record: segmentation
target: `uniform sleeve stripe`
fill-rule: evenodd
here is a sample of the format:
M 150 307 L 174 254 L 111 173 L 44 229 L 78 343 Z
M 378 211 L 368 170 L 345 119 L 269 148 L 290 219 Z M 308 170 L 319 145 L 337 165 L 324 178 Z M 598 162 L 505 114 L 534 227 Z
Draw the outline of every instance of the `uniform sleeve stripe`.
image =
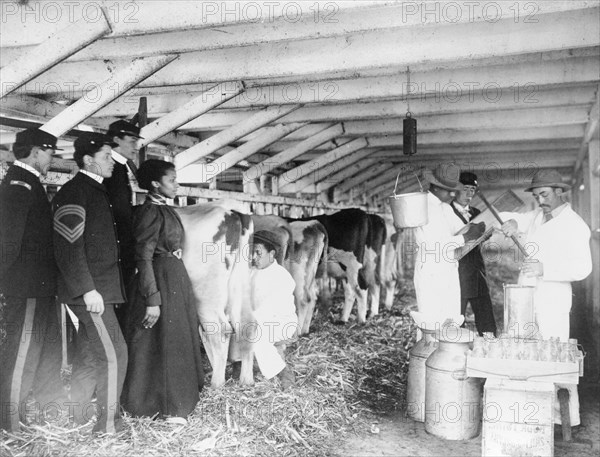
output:
M 27 188 L 28 190 L 32 190 L 31 185 L 23 181 L 17 180 L 11 180 L 10 183 L 10 185 L 18 185 Z
M 63 236 L 65 239 L 71 243 L 73 243 L 79 239 L 82 235 L 84 231 L 84 222 L 71 229 L 67 227 L 60 223 L 55 223 L 54 227 L 56 232 Z
M 79 239 L 83 235 L 85 224 L 86 213 L 84 208 L 78 205 L 64 205 L 56 210 L 54 217 L 54 230 L 66 239 L 69 243 L 73 243 Z M 61 221 L 61 218 L 67 216 L 76 216 L 82 220 L 74 226 L 70 227 Z
M 86 214 L 85 210 L 82 206 L 69 204 L 70 205 L 65 205 L 58 208 L 55 213 L 54 218 L 59 219 L 66 215 L 74 215 L 79 216 L 85 220 Z

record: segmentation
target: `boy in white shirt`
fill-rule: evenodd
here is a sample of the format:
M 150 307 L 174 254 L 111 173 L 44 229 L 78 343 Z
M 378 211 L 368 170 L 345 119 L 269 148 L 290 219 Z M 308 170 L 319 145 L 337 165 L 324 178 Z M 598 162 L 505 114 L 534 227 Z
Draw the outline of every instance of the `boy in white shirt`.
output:
M 262 373 L 268 380 L 278 374 L 283 388 L 289 387 L 295 383 L 294 372 L 285 363 L 284 349 L 277 343 L 291 339 L 297 334 L 298 323 L 293 294 L 296 284 L 289 272 L 275 261 L 278 243 L 274 233 L 265 230 L 254 233 L 252 252 L 251 291 L 255 308 L 254 315 L 258 325 L 257 340 L 254 345 L 255 358 Z

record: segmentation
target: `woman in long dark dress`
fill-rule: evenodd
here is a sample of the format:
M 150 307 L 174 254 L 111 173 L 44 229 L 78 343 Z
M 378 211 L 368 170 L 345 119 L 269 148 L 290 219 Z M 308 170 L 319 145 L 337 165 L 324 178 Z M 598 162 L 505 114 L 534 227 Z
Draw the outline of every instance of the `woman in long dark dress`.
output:
M 168 162 L 150 159 L 141 165 L 138 172 L 139 186 L 149 191 L 146 201 L 134 213 L 135 257 L 138 271 L 134 285 L 134 299 L 127 314 L 127 331 L 129 362 L 122 397 L 122 404 L 125 410 L 135 416 L 158 416 L 174 421 L 185 419 L 194 409 L 203 386 L 203 373 L 198 323 L 190 280 L 181 258 L 181 250 L 184 234 L 181 220 L 172 207 L 167 205 L 166 198 L 174 198 L 178 187 L 174 165 Z

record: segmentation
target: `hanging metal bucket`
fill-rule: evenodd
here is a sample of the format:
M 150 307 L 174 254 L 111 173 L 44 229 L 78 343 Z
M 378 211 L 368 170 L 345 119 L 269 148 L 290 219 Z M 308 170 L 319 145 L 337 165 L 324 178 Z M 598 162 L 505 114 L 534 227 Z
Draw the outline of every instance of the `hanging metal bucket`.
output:
M 396 181 L 393 195 L 388 198 L 391 209 L 395 227 L 402 228 L 411 228 L 423 226 L 428 223 L 428 214 L 427 193 L 423 191 L 420 180 L 419 184 L 421 188 L 421 192 L 416 192 L 401 194 L 396 194 L 397 187 L 400 174 L 398 174 Z
M 504 284 L 504 333 L 516 338 L 534 338 L 537 332 L 537 327 L 535 319 L 535 310 L 533 297 L 536 287 L 511 284 Z

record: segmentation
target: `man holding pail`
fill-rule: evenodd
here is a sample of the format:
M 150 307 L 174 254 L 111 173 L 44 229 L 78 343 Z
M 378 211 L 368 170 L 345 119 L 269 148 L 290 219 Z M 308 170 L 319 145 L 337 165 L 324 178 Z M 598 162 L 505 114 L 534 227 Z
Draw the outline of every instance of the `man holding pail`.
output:
M 563 200 L 571 186 L 563 182 L 559 171 L 542 169 L 534 174 L 531 185 L 525 191 L 531 192 L 540 209 L 522 213 L 500 213 L 502 220 L 510 219 L 502 225 L 502 230 L 508 237 L 520 233 L 525 235 L 527 245 L 535 247 L 535 252 L 530 255 L 520 268 L 519 283 L 536 286 L 534 297 L 535 317 L 539 332 L 544 339 L 559 337 L 562 342 L 568 342 L 570 326 L 569 316 L 572 304 L 572 293 L 571 282 L 585 279 L 592 272 L 592 265 L 590 245 L 590 229 L 582 218 L 574 212 L 570 204 Z M 579 406 L 576 385 L 564 386 L 569 389 L 570 397 L 569 405 L 571 425 L 580 425 Z M 560 414 L 555 414 L 555 422 L 560 423 Z
M 470 226 L 467 232 L 462 235 L 453 235 L 465 224 L 459 224 L 449 204 L 457 190 L 462 188 L 459 178 L 460 170 L 455 164 L 440 164 L 434 170 L 424 169 L 423 177 L 430 187 L 427 194 L 428 214 L 428 223 L 415 229 L 415 239 L 417 246 L 414 276 L 415 290 L 419 312 L 428 320 L 427 325 L 441 324 L 448 318 L 455 320 L 461 315 L 460 288 L 458 266 L 454 251 L 468 241 L 478 239 L 484 232 L 486 226 L 482 223 Z

